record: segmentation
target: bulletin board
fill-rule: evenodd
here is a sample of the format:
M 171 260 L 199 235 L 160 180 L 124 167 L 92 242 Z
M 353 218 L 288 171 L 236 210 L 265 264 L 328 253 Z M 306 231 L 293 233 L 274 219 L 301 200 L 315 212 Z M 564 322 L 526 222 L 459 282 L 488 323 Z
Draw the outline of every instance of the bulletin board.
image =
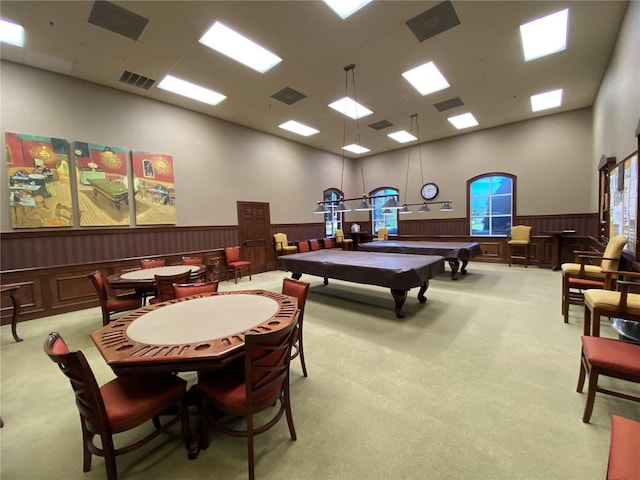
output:
M 609 181 L 610 191 L 610 238 L 616 235 L 625 235 L 628 240 L 623 250 L 638 259 L 638 225 L 637 221 L 638 211 L 638 153 L 637 151 L 612 167 L 610 171 Z

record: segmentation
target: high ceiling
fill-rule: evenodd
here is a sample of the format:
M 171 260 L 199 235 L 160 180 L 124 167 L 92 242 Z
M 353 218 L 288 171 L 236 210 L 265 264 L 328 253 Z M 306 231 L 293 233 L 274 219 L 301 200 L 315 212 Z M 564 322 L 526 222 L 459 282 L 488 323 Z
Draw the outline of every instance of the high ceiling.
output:
M 592 105 L 615 43 L 627 1 L 452 1 L 460 24 L 420 42 L 405 22 L 441 3 L 437 1 L 386 1 L 376 0 L 343 21 L 322 1 L 123 1 L 111 2 L 148 20 L 137 41 L 88 22 L 94 1 L 1 1 L 1 17 L 22 24 L 26 30 L 25 48 L 1 44 L 2 59 L 34 66 L 175 105 L 334 153 L 340 154 L 344 135 L 347 143 L 357 141 L 375 154 L 403 147 L 386 134 L 411 127 L 411 115 L 418 114 L 421 142 L 428 141 Z M 198 43 L 199 38 L 217 19 L 280 56 L 284 60 L 263 75 Z M 524 62 L 518 25 L 568 6 L 569 10 L 568 48 L 563 52 L 528 62 Z M 225 94 L 228 99 L 212 107 L 156 88 L 167 73 Z M 423 97 L 400 75 L 405 71 L 433 60 L 450 84 L 449 88 Z M 351 95 L 353 84 L 343 68 L 354 63 L 357 100 L 375 113 L 358 121 L 347 120 L 326 105 L 344 96 L 346 84 Z M 565 89 L 562 107 L 532 114 L 530 95 L 561 88 Z M 277 127 L 287 120 L 295 120 L 320 130 L 318 134 L 305 138 Z M 470 111 L 481 125 L 458 132 L 446 118 Z M 118 81 L 125 70 L 157 81 L 147 90 Z M 271 97 L 287 87 L 307 96 L 291 106 Z M 465 104 L 441 112 L 433 105 L 456 97 Z M 394 125 L 377 131 L 367 125 L 386 120 Z M 427 27 L 437 27 L 442 17 L 422 22 Z M 109 23 L 121 24 L 124 20 L 110 16 Z

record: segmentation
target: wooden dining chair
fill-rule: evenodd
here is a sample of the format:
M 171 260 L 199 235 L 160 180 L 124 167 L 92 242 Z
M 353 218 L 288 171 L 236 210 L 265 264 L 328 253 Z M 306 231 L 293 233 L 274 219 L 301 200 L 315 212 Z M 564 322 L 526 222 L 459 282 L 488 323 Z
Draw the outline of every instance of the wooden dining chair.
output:
M 525 268 L 527 268 L 529 262 L 531 239 L 530 241 L 532 227 L 527 225 L 514 225 L 511 230 L 511 233 L 507 242 L 508 252 L 508 264 L 510 268 L 514 260 L 523 260 Z
M 103 456 L 108 480 L 118 480 L 116 457 L 139 448 L 180 422 L 182 427 L 182 438 L 185 448 L 189 448 L 190 438 L 190 430 L 186 398 L 186 381 L 174 374 L 132 375 L 117 377 L 99 387 L 89 364 L 81 351 L 70 351 L 60 334 L 52 331 L 44 342 L 44 351 L 69 379 L 76 399 L 75 403 L 80 413 L 83 447 L 83 472 L 91 471 L 92 455 Z M 113 435 L 128 431 L 152 420 L 155 427 L 150 433 L 136 441 L 116 448 Z M 180 408 L 162 425 L 159 417 L 177 404 Z M 100 437 L 100 446 L 94 443 L 94 436 Z
M 302 368 L 304 377 L 308 377 L 304 355 L 303 338 L 303 324 L 306 301 L 310 285 L 309 283 L 288 278 L 283 278 L 282 292 L 283 294 L 297 298 L 298 304 L 298 308 L 300 311 L 298 319 L 298 325 L 294 335 L 294 340 L 292 349 L 291 360 L 299 356 L 300 358 Z
M 297 244 L 298 249 L 298 253 L 302 253 L 310 251 L 309 241 L 308 240 L 304 240 L 302 241 L 298 241 Z
M 245 334 L 244 368 L 231 368 L 217 375 L 206 376 L 199 379 L 197 385 L 200 400 L 201 426 L 201 440 L 200 448 L 207 449 L 209 441 L 209 425 L 213 419 L 214 429 L 231 436 L 247 438 L 249 480 L 254 480 L 254 436 L 265 432 L 278 423 L 285 413 L 292 441 L 297 438 L 294 426 L 290 401 L 289 376 L 290 357 L 297 321 L 282 329 L 264 333 L 249 333 Z M 246 419 L 246 428 L 231 426 L 227 423 L 228 417 Z M 261 413 L 259 426 L 255 422 L 254 415 Z M 274 413 L 273 407 L 279 403 Z M 215 411 L 217 416 L 212 416 Z
M 166 263 L 166 259 L 141 259 L 140 262 L 141 268 L 145 269 L 150 268 L 164 267 Z
M 176 299 L 194 295 L 209 293 L 214 293 L 218 291 L 218 284 L 217 280 L 212 282 L 192 283 L 182 284 L 173 283 L 174 298 Z
M 100 271 L 95 271 L 88 275 L 92 282 L 97 293 L 100 302 L 102 313 L 103 326 L 107 325 L 111 320 L 112 314 L 140 308 L 143 303 L 143 295 L 139 292 L 125 295 L 109 297 L 106 281 Z
M 242 271 L 247 269 L 250 280 L 251 280 L 251 262 L 244 260 L 240 260 L 240 247 L 236 246 L 234 247 L 228 247 L 224 249 L 225 256 L 227 268 L 227 282 L 229 279 L 229 272 L 233 271 L 235 282 L 237 285 L 238 277 L 242 278 Z
M 197 256 L 183 256 L 182 259 L 182 264 L 185 265 L 200 265 L 204 264 L 204 261 L 203 257 Z
M 310 239 L 309 242 L 309 246 L 311 251 L 315 251 L 321 249 L 318 239 Z
M 191 271 L 190 271 L 172 275 L 154 275 L 156 287 L 156 296 L 149 301 L 150 304 L 155 304 L 169 300 L 174 299 L 174 293 L 173 284 L 184 284 L 189 282 L 191 275 Z

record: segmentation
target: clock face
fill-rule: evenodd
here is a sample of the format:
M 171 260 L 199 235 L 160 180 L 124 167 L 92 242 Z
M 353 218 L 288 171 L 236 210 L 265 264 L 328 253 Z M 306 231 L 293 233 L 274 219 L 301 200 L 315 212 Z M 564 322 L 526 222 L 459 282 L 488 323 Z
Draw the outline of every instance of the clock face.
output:
M 438 186 L 434 183 L 426 183 L 421 189 L 421 193 L 422 197 L 426 200 L 431 200 L 434 198 L 438 195 Z

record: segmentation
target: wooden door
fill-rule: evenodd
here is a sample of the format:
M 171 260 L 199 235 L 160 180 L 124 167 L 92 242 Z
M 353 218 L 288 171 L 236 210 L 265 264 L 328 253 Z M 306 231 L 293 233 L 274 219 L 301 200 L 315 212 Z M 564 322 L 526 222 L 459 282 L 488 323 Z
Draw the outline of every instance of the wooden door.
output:
M 237 212 L 239 228 L 239 240 L 241 248 L 241 256 L 243 260 L 247 260 L 251 262 L 251 270 L 256 273 L 268 271 L 273 268 L 269 266 L 272 248 L 271 241 L 269 203 L 251 202 L 247 202 L 237 201 Z

